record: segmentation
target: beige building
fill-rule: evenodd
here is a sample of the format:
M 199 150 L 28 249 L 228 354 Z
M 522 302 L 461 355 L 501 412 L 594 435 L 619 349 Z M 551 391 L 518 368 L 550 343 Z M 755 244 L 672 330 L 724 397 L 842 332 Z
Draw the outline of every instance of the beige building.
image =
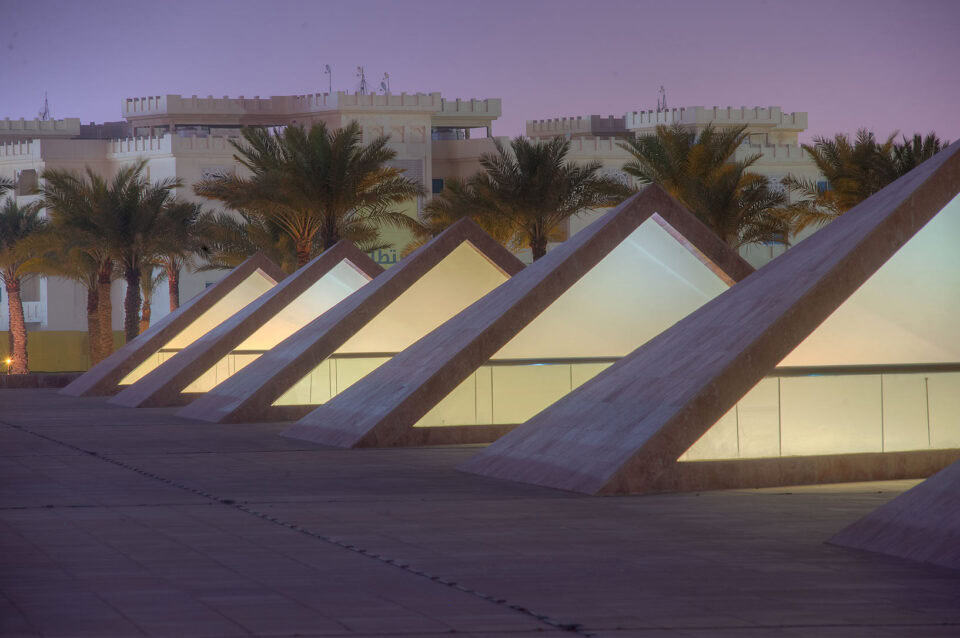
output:
M 440 93 L 365 94 L 337 92 L 262 98 L 165 95 L 127 98 L 121 101 L 122 121 L 83 125 L 77 117 L 58 120 L 0 120 L 0 175 L 15 179 L 18 186 L 12 196 L 28 202 L 45 169 L 93 170 L 105 177 L 137 160 L 146 160 L 149 179 L 178 178 L 185 184 L 176 195 L 195 200 L 191 185 L 212 174 L 246 171 L 235 159 L 230 139 L 239 136 L 242 127 L 252 125 L 274 127 L 324 122 L 333 129 L 355 121 L 361 123 L 365 143 L 380 135 L 388 135 L 397 157 L 391 163 L 422 182 L 428 194 L 441 192 L 446 179 L 468 177 L 477 171 L 481 154 L 493 151 L 492 124 L 501 114 L 500 99 L 444 99 Z M 762 154 L 754 170 L 777 180 L 788 173 L 816 178 L 816 171 L 798 144 L 798 136 L 806 127 L 806 113 L 783 113 L 779 107 L 726 109 L 695 107 L 659 111 L 631 112 L 618 117 L 597 115 L 527 121 L 526 135 L 537 140 L 562 135 L 572 140 L 571 160 L 602 162 L 605 172 L 631 182 L 621 169 L 631 156 L 618 145 L 626 138 L 653 132 L 656 125 L 677 122 L 694 127 L 748 124 L 750 136 L 737 155 Z M 38 370 L 68 370 L 84 366 L 85 292 L 74 283 L 54 278 L 36 277 L 24 285 L 25 311 L 31 336 L 31 366 Z M 224 276 L 216 272 L 185 272 L 180 286 L 183 302 Z M 395 263 L 409 238 L 400 232 L 386 230 L 385 237 L 395 248 L 373 254 L 374 259 L 386 266 Z M 746 248 L 743 255 L 756 266 L 766 262 L 784 249 L 773 245 Z M 114 329 L 121 330 L 124 283 L 118 280 L 113 289 Z M 160 319 L 169 308 L 165 285 L 153 298 L 153 318 Z M 591 213 L 571 222 L 569 233 L 575 233 L 597 217 Z M 0 304 L 0 332 L 8 328 L 8 309 L 5 297 Z M 406 206 L 406 213 L 417 216 L 425 202 L 423 198 Z
M 705 107 L 697 106 L 662 110 L 632 111 L 620 117 L 592 115 L 526 121 L 526 135 L 536 140 L 562 135 L 571 140 L 571 158 L 577 161 L 597 160 L 603 163 L 605 172 L 619 177 L 628 183 L 633 180 L 620 170 L 633 157 L 619 145 L 626 138 L 653 134 L 657 126 L 678 124 L 700 131 L 708 124 L 717 127 L 747 126 L 748 137 L 734 155 L 738 161 L 757 154 L 761 157 L 750 169 L 777 182 L 788 174 L 817 181 L 823 178 L 799 143 L 799 136 L 807 127 L 807 113 L 800 112 L 786 113 L 779 107 Z M 777 245 L 751 245 L 740 250 L 744 257 L 755 266 L 763 265 L 783 252 L 785 247 Z M 570 232 L 575 232 L 594 219 L 596 215 L 588 215 L 572 222 Z
M 289 96 L 223 98 L 170 95 L 127 98 L 121 102 L 122 122 L 83 125 L 77 117 L 58 120 L 0 119 L 0 175 L 16 180 L 17 187 L 12 196 L 25 203 L 36 197 L 30 194 L 46 169 L 91 170 L 106 177 L 136 160 L 146 160 L 149 179 L 180 178 L 184 184 L 177 196 L 197 200 L 191 185 L 212 174 L 246 171 L 233 157 L 235 151 L 229 140 L 238 136 L 243 125 L 275 126 L 306 125 L 322 121 L 335 128 L 356 120 L 362 125 L 365 143 L 380 135 L 389 135 L 397 157 L 391 163 L 422 182 L 428 193 L 433 189 L 434 147 L 454 148 L 461 144 L 473 149 L 478 136 L 490 135 L 492 123 L 501 115 L 500 99 L 473 100 L 445 99 L 438 93 L 371 95 L 340 92 Z M 84 366 L 85 359 L 85 292 L 78 284 L 55 278 L 35 277 L 24 284 L 24 306 L 31 338 L 31 366 L 38 370 L 69 370 Z M 225 275 L 217 272 L 185 272 L 181 282 L 181 301 L 187 300 Z M 387 231 L 387 237 L 397 248 L 373 256 L 385 265 L 395 262 L 408 237 Z M 114 330 L 122 329 L 122 301 L 125 283 L 118 281 L 113 288 Z M 167 288 L 163 285 L 153 299 L 153 318 L 160 319 L 168 310 Z M 0 332 L 9 329 L 8 306 L 5 296 L 0 299 Z M 409 204 L 406 213 L 416 215 L 423 204 L 423 200 Z

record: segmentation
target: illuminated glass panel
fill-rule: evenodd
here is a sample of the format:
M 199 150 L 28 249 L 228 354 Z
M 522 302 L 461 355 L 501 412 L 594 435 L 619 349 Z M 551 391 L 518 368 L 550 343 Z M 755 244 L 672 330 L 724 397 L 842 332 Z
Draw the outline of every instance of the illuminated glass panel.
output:
M 232 290 L 161 347 L 159 352 L 153 354 L 121 380 L 120 385 L 132 384 L 160 365 L 177 351 L 186 347 L 217 326 L 248 304 L 273 287 L 275 283 L 272 278 L 257 270 L 241 282 Z
M 544 409 L 686 315 L 727 289 L 727 284 L 653 218 L 644 222 L 492 357 L 416 423 L 415 427 L 499 424 L 520 424 Z
M 186 387 L 183 391 L 189 393 L 204 392 L 208 391 L 250 363 L 267 350 L 272 348 L 367 283 L 371 279 L 345 259 L 328 271 L 240 344 L 236 349 Z
M 685 461 L 716 459 L 947 449 L 960 447 L 960 249 L 960 197 L 955 198 L 839 307 L 781 363 L 781 368 L 801 367 L 820 371 L 818 375 L 797 373 L 766 379 L 744 396 L 731 412 L 737 421 L 736 436 L 741 447 L 735 455 L 718 451 L 732 449 L 728 426 L 722 425 L 725 434 L 713 432 L 722 426 L 718 423 L 679 459 Z M 712 442 L 717 436 L 728 439 L 722 447 Z
M 289 405 L 316 404 L 324 402 L 387 361 L 391 355 L 404 349 L 507 280 L 508 276 L 468 242 L 463 242 L 413 284 L 337 350 L 334 356 L 323 362 L 275 401 L 273 405 Z

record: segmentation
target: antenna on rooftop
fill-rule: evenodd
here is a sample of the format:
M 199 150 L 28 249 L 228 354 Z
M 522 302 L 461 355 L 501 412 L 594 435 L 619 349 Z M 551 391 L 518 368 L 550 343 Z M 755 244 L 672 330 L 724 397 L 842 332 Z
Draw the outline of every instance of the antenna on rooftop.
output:
M 324 67 L 323 73 L 328 76 L 328 93 L 332 94 L 332 69 L 330 64 L 325 64 Z
M 663 85 L 659 86 L 658 95 L 657 106 L 656 110 L 658 113 L 667 111 L 667 106 L 666 93 L 665 89 Z
M 390 93 L 390 78 L 389 73 L 385 72 L 382 80 L 380 84 L 380 90 L 385 94 Z
M 41 121 L 47 121 L 51 119 L 51 114 L 48 99 L 47 92 L 45 92 L 44 97 L 43 105 L 42 109 L 38 112 L 38 116 Z
M 357 66 L 356 76 L 359 80 L 359 83 L 357 91 L 358 95 L 366 95 L 368 92 L 368 85 L 365 76 L 365 71 L 363 66 Z

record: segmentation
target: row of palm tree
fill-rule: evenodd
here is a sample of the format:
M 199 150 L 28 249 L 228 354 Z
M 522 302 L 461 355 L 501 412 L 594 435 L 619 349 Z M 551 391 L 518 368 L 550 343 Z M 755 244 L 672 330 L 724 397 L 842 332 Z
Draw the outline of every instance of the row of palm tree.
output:
M 243 225 L 239 229 L 254 238 L 270 238 L 281 235 L 292 244 L 298 268 L 345 237 L 368 251 L 387 246 L 380 241 L 380 228 L 393 227 L 416 232 L 419 228 L 417 220 L 402 212 L 400 205 L 425 193 L 419 181 L 403 176 L 403 170 L 389 165 L 397 153 L 389 147 L 389 136 L 380 136 L 363 145 L 361 125 L 354 121 L 342 128 L 331 131 L 323 122 L 306 129 L 292 125 L 275 134 L 264 128 L 245 128 L 242 143 L 234 143 L 237 160 L 249 170 L 251 176 L 217 175 L 196 184 L 194 190 L 199 196 L 217 201 L 242 214 Z M 243 239 L 230 232 L 235 227 L 227 221 L 225 245 L 243 245 Z
M 149 326 L 152 294 L 166 278 L 172 311 L 179 305 L 179 274 L 198 255 L 203 269 L 230 268 L 260 250 L 290 273 L 341 239 L 351 240 L 367 251 L 385 247 L 379 232 L 385 226 L 411 231 L 416 238 L 408 251 L 464 216 L 472 218 L 498 240 L 514 249 L 529 248 L 535 261 L 545 254 L 548 242 L 559 239 L 569 219 L 591 209 L 616 205 L 635 190 L 603 172 L 600 162 L 579 163 L 568 160 L 570 142 L 561 138 L 536 142 L 520 137 L 506 145 L 495 140 L 495 150 L 480 157 L 481 170 L 468 179 L 448 179 L 442 192 L 428 201 L 420 221 L 402 212 L 401 205 L 423 194 L 422 186 L 389 163 L 396 157 L 385 135 L 363 144 L 361 127 L 354 122 L 340 129 L 289 127 L 278 133 L 255 127 L 244 129 L 242 140 L 233 142 L 237 160 L 249 170 L 249 176 L 215 175 L 193 185 L 195 194 L 226 206 L 232 212 L 210 212 L 173 196 L 180 180 L 148 181 L 144 162 L 134 163 L 107 180 L 92 172 L 44 171 L 39 201 L 22 207 L 9 198 L 0 213 L 0 269 L 11 305 L 12 373 L 27 370 L 26 333 L 18 292 L 23 279 L 36 271 L 73 280 L 86 288 L 91 361 L 99 361 L 112 351 L 110 286 L 115 278 L 125 279 L 124 331 L 127 341 Z M 868 131 L 860 131 L 853 143 L 843 134 L 804 146 L 828 181 L 829 189 L 790 176 L 778 185 L 751 171 L 760 155 L 736 159 L 736 153 L 747 137 L 746 127 L 694 131 L 675 125 L 620 144 L 633 157 L 622 170 L 641 184 L 659 183 L 732 247 L 758 242 L 788 242 L 790 235 L 810 225 L 828 222 L 945 146 L 934 134 L 897 143 L 892 136 L 881 144 Z M 0 181 L 0 194 L 13 186 L 10 181 Z
M 42 231 L 46 223 L 41 215 L 39 206 L 32 204 L 19 206 L 14 198 L 6 198 L 0 206 L 0 274 L 8 300 L 9 312 L 9 353 L 8 372 L 14 374 L 28 373 L 27 332 L 21 296 L 21 285 L 29 273 L 27 267 L 33 255 L 33 250 L 29 243 L 29 238 Z M 0 179 L 0 197 L 15 186 L 10 180 Z
M 787 190 L 796 195 L 796 200 L 785 212 L 785 217 L 795 233 L 811 226 L 819 226 L 833 220 L 937 153 L 950 143 L 940 140 L 934 132 L 924 136 L 916 134 L 911 138 L 904 137 L 901 142 L 896 142 L 896 132 L 880 143 L 870 130 L 860 129 L 852 141 L 847 135 L 837 134 L 833 138 L 817 137 L 812 145 L 803 145 L 830 187 L 821 189 L 815 181 L 789 176 L 782 181 Z
M 544 142 L 533 142 L 518 136 L 508 147 L 495 139 L 495 153 L 485 154 L 480 158 L 481 170 L 467 180 L 453 179 L 448 181 L 443 192 L 425 206 L 424 225 L 418 230 L 422 240 L 437 233 L 461 217 L 472 217 L 496 239 L 515 249 L 530 248 L 534 261 L 545 255 L 549 241 L 559 239 L 564 226 L 570 218 L 588 210 L 616 205 L 634 191 L 613 177 L 601 174 L 602 164 L 598 162 L 578 163 L 566 160 L 571 142 L 560 137 Z
M 155 285 L 153 271 L 158 268 L 169 281 L 171 311 L 179 306 L 179 272 L 191 252 L 200 213 L 199 206 L 174 199 L 173 190 L 182 184 L 177 180 L 149 181 L 145 176 L 145 162 L 140 161 L 120 170 L 109 181 L 89 169 L 81 173 L 61 170 L 43 171 L 43 183 L 36 193 L 41 196 L 28 204 L 18 204 L 15 198 L 6 198 L 0 211 L 0 266 L 8 293 L 11 319 L 11 361 L 8 372 L 19 373 L 27 371 L 27 343 L 19 290 L 25 278 L 39 274 L 55 276 L 77 282 L 85 288 L 90 359 L 95 363 L 109 355 L 113 349 L 111 286 L 114 279 L 123 278 L 127 284 L 124 305 L 124 334 L 128 341 L 141 332 L 142 290 L 153 291 L 141 282 L 146 273 L 151 286 Z M 41 209 L 46 209 L 46 217 L 41 216 Z
M 765 177 L 749 170 L 762 157 L 758 153 L 737 161 L 735 153 L 748 137 L 745 126 L 722 129 L 707 126 L 700 132 L 678 125 L 657 127 L 655 134 L 631 139 L 621 145 L 633 158 L 622 169 L 642 184 L 658 184 L 686 207 L 730 246 L 734 248 L 753 243 L 785 241 L 790 231 L 788 224 L 778 213 L 787 203 L 786 194 L 775 186 Z

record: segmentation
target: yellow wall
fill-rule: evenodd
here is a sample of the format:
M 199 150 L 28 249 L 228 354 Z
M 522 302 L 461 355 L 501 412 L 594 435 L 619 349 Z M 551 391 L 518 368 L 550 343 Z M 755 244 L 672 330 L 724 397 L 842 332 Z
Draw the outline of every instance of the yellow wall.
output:
M 37 331 L 28 333 L 28 363 L 31 372 L 65 372 L 86 371 L 90 366 L 86 331 Z M 7 331 L 0 331 L 0 359 L 5 359 L 8 355 L 8 347 L 9 339 Z M 124 344 L 124 336 L 122 331 L 114 331 L 114 349 L 118 348 Z

